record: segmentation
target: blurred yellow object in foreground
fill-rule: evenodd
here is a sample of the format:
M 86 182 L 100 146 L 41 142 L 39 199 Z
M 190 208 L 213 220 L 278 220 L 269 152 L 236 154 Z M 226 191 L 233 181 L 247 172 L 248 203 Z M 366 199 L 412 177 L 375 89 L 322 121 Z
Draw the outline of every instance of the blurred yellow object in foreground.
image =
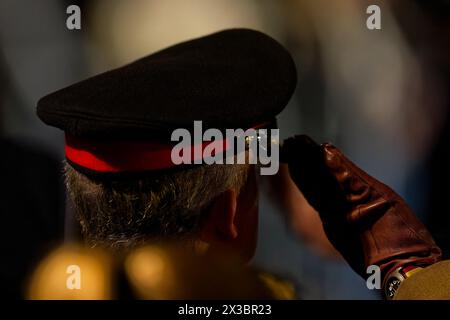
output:
M 34 273 L 31 279 L 28 294 L 28 299 L 53 300 L 67 300 L 130 299 L 148 299 L 165 300 L 194 299 L 289 299 L 296 298 L 292 286 L 247 266 L 238 258 L 233 255 L 222 252 L 211 254 L 195 254 L 185 246 L 167 245 L 149 245 L 135 249 L 127 254 L 86 248 L 79 246 L 64 246 L 56 250 L 43 260 Z
M 112 298 L 112 266 L 110 257 L 104 252 L 97 250 L 84 248 L 80 246 L 70 245 L 72 246 L 64 246 L 56 250 L 43 260 L 35 271 L 31 279 L 28 292 L 28 299 L 49 300 L 89 300 L 108 299 Z
M 264 299 L 278 299 L 273 295 L 273 291 L 267 287 L 265 282 L 260 279 L 257 272 L 244 264 L 235 256 L 221 252 L 214 255 L 195 255 L 182 247 L 166 246 L 146 246 L 136 250 L 129 255 L 125 262 L 125 271 L 129 285 L 136 298 L 141 299 Z

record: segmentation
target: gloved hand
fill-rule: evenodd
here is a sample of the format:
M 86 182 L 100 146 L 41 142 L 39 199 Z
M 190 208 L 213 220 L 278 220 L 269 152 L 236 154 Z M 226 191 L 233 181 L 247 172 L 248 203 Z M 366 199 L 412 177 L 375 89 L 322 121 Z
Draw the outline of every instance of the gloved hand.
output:
M 388 275 L 399 267 L 408 265 L 425 266 L 441 260 L 441 251 L 423 224 L 419 221 L 405 201 L 390 188 L 372 177 L 359 168 L 343 155 L 337 148 L 330 144 L 319 145 L 307 136 L 302 135 L 287 139 L 281 150 L 281 159 L 288 163 L 290 175 L 307 200 L 319 213 L 326 233 L 330 241 L 356 272 L 364 278 L 367 278 L 366 268 L 370 265 L 376 265 L 380 267 L 384 287 Z

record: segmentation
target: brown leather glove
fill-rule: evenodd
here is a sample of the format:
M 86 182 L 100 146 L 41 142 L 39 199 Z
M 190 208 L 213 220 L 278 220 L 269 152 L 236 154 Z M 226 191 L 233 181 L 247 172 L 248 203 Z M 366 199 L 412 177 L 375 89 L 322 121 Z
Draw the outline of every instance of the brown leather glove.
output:
M 287 139 L 281 150 L 281 159 L 288 163 L 291 177 L 309 202 L 319 213 L 326 233 L 330 241 L 343 256 L 354 270 L 364 278 L 367 278 L 366 268 L 370 265 L 378 265 L 382 272 L 383 288 L 388 275 L 399 267 L 407 265 L 426 266 L 441 260 L 441 251 L 423 224 L 418 220 L 404 200 L 390 188 L 372 177 L 359 168 L 343 155 L 337 148 L 330 144 L 319 145 L 307 136 L 302 135 Z

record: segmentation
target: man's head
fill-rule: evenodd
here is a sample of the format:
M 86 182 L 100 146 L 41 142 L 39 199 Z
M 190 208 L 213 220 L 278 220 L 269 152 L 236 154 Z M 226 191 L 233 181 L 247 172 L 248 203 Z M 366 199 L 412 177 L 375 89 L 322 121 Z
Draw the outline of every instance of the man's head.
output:
M 195 248 L 201 248 L 206 251 L 219 249 L 231 250 L 246 260 L 251 258 L 256 247 L 257 229 L 257 204 L 258 194 L 254 165 L 202 165 L 169 173 L 154 174 L 137 178 L 106 180 L 89 178 L 66 163 L 65 171 L 67 187 L 87 242 L 92 246 L 103 246 L 117 248 L 135 247 L 149 241 L 172 240 L 181 240 Z
M 204 142 L 215 140 L 221 147 L 213 155 L 223 153 L 240 154 L 226 139 L 205 138 L 206 132 L 226 133 L 229 128 L 246 130 L 267 125 L 285 108 L 296 86 L 296 71 L 294 62 L 288 51 L 274 39 L 260 32 L 246 29 L 230 29 L 174 45 L 119 68 L 94 76 L 41 98 L 37 107 L 37 115 L 46 123 L 64 130 L 66 139 L 65 147 L 67 163 L 66 172 L 68 188 L 87 239 L 91 244 L 119 247 L 136 245 L 150 240 L 183 239 L 203 250 L 212 252 L 219 248 L 233 250 L 247 260 L 252 256 L 256 245 L 257 217 L 257 197 L 256 176 L 252 165 L 224 164 L 207 165 L 203 151 L 211 146 Z M 179 157 L 189 159 L 184 164 L 196 164 L 189 168 L 175 168 L 181 164 L 173 160 L 173 134 L 179 129 L 185 129 L 195 139 L 187 141 Z M 195 125 L 199 120 L 205 133 L 198 140 Z M 260 148 L 255 158 L 261 159 Z

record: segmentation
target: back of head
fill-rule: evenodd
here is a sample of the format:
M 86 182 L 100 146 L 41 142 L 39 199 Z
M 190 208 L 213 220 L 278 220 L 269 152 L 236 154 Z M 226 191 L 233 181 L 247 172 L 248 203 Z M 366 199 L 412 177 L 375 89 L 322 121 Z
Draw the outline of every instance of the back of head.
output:
M 111 180 L 104 180 L 91 178 L 73 169 L 70 165 L 66 164 L 65 171 L 67 189 L 72 200 L 77 217 L 80 222 L 84 236 L 90 245 L 120 248 L 140 245 L 146 242 L 174 239 L 190 241 L 194 240 L 202 222 L 206 217 L 208 207 L 212 200 L 227 189 L 234 189 L 238 193 L 246 181 L 250 165 L 204 165 L 193 167 L 188 169 L 134 178 Z

